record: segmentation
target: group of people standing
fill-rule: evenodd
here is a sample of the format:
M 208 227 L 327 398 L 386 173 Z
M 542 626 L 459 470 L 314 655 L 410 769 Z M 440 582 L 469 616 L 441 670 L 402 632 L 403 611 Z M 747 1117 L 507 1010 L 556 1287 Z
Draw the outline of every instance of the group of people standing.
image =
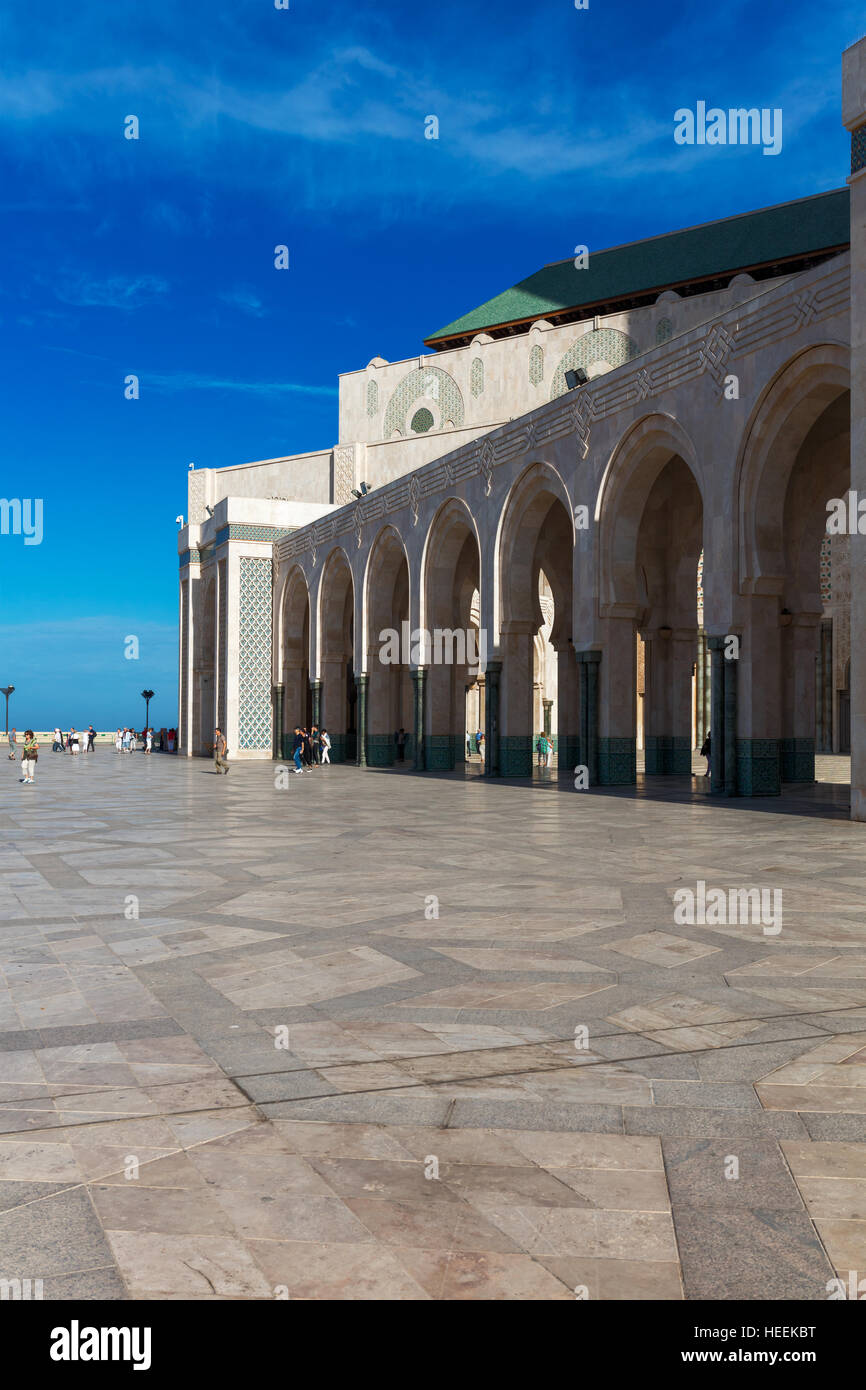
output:
M 72 755 L 77 755 L 83 750 L 88 753 L 94 752 L 96 732 L 92 723 L 85 732 L 79 733 L 74 727 L 70 727 L 68 733 L 64 734 L 60 727 L 56 726 L 53 732 L 52 752 L 67 752 Z
M 326 729 L 313 725 L 310 729 L 295 727 L 292 754 L 296 773 L 302 773 L 305 768 L 312 771 L 317 765 L 330 764 L 331 739 Z
M 136 751 L 139 736 L 134 729 L 124 728 L 116 730 L 115 741 L 115 748 L 118 753 Z M 147 754 L 151 754 L 153 745 L 153 728 L 148 728 L 143 731 L 140 737 L 144 745 L 143 751 Z
M 467 756 L 471 756 L 474 748 L 474 752 L 483 762 L 485 754 L 485 736 L 481 729 L 478 729 L 474 735 L 470 734 L 467 730 L 466 737 L 466 746 Z
M 552 759 L 554 751 L 554 745 L 552 737 L 543 731 L 539 734 L 536 744 L 536 750 L 538 758 L 538 767 L 550 769 L 552 765 Z

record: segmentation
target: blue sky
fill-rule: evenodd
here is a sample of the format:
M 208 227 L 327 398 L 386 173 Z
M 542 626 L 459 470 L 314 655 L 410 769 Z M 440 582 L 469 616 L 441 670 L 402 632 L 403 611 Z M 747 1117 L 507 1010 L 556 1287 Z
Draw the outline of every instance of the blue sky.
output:
M 0 535 L 0 684 L 13 683 L 12 722 L 32 725 L 143 723 L 142 687 L 158 691 L 150 713 L 157 726 L 176 722 L 176 515 L 185 513 L 187 465 L 217 466 L 328 446 L 337 440 L 337 373 L 362 367 L 376 354 L 393 361 L 420 352 L 423 337 L 581 243 L 591 250 L 843 185 L 848 167 L 848 139 L 840 123 L 840 52 L 862 33 L 862 7 L 845 1 L 819 9 L 804 0 L 695 5 L 693 0 L 594 0 L 581 12 L 568 0 L 441 0 L 436 6 L 291 0 L 288 12 L 264 0 L 155 0 L 136 5 L 47 2 L 6 8 L 0 20 L 0 204 L 4 272 L 0 280 L 4 444 L 0 495 L 44 499 L 44 538 L 38 546 Z M 753 148 L 685 148 L 673 142 L 673 112 L 702 100 L 709 105 L 782 108 L 785 143 L 777 158 Z M 290 247 L 291 270 L 274 270 L 273 248 Z M 124 400 L 124 377 L 140 376 L 140 400 Z M 125 637 L 139 636 L 140 660 L 124 659 Z M 124 140 L 124 118 L 138 116 L 140 139 Z M 438 116 L 439 140 L 424 139 L 425 117 Z

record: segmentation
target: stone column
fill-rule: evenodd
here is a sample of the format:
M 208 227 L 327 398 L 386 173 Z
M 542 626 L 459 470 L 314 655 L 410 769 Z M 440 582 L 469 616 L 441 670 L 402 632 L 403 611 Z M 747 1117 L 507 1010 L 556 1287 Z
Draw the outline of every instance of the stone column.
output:
M 738 792 L 738 763 L 737 730 L 738 717 L 737 704 L 737 681 L 738 661 L 732 656 L 725 655 L 723 659 L 724 673 L 724 762 L 725 796 L 736 796 Z
M 535 634 L 531 622 L 524 620 L 514 620 L 502 625 L 501 648 L 503 663 L 500 685 L 499 721 L 500 727 L 498 756 L 501 775 L 509 777 L 531 777 L 533 769 L 534 721 L 535 717 L 533 667 Z
M 587 767 L 589 786 L 593 787 L 599 784 L 599 668 L 602 654 L 597 651 L 585 651 L 575 654 L 579 670 L 580 734 L 580 755 L 583 765 Z
M 851 465 L 850 488 L 856 491 L 860 499 L 866 498 L 866 38 L 862 38 L 843 54 L 843 123 L 851 135 L 850 223 L 851 287 L 850 291 L 851 373 Z M 858 534 L 850 537 L 850 585 L 851 668 L 850 683 L 851 749 L 851 817 L 856 820 L 866 820 L 866 537 Z
M 362 767 L 367 767 L 367 698 L 369 677 L 367 673 L 356 673 L 355 680 L 357 695 L 357 766 Z
M 282 759 L 285 755 L 283 748 L 283 713 L 284 687 L 282 683 L 273 685 L 273 756 L 277 759 Z
M 413 687 L 413 729 L 414 763 L 415 771 L 425 771 L 427 767 L 427 754 L 425 733 L 427 684 L 428 668 L 418 667 L 410 671 Z
M 311 723 L 318 728 L 320 725 L 321 703 L 322 679 L 310 679 L 311 705 Z
M 598 775 L 600 785 L 634 785 L 636 781 L 636 686 L 637 664 L 636 614 L 606 618 L 600 623 L 601 647 L 598 681 Z
M 500 776 L 499 728 L 500 681 L 502 669 L 502 661 L 487 661 L 485 677 L 485 775 Z
M 724 689 L 724 636 L 711 636 L 706 637 L 711 659 L 711 703 L 710 724 L 711 746 L 711 776 L 710 789 L 712 794 L 722 794 L 725 789 L 725 712 Z
M 816 731 L 815 727 L 816 689 L 816 653 L 819 635 L 820 614 L 807 612 L 792 615 L 789 625 L 783 630 L 783 669 L 785 676 L 784 720 L 780 739 L 780 777 L 782 782 L 813 782 L 815 778 Z

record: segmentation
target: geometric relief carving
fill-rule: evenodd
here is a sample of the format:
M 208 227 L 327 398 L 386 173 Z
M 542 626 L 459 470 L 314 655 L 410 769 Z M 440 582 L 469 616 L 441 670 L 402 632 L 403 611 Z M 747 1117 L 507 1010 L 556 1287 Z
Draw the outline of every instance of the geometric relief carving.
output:
M 271 747 L 272 732 L 271 685 L 272 646 L 272 563 L 270 557 L 244 557 L 240 558 L 239 657 L 239 745 L 241 749 L 266 750 Z
M 205 504 L 205 487 L 207 475 L 207 469 L 188 471 L 188 520 L 190 524 L 201 524 L 206 520 Z
M 336 506 L 344 505 L 350 501 L 355 480 L 354 475 L 354 462 L 355 456 L 354 445 L 334 448 L 334 499 Z
M 413 370 L 403 379 L 395 390 L 388 404 L 384 422 L 383 437 L 388 440 L 396 430 L 405 431 L 407 415 L 413 404 L 421 398 L 434 401 L 438 405 L 440 418 L 439 427 L 449 420 L 455 428 L 464 424 L 464 404 L 460 390 L 453 378 L 439 367 L 425 367 Z
M 617 368 L 640 354 L 637 345 L 626 333 L 612 329 L 597 329 L 583 335 L 564 353 L 555 370 L 550 393 L 551 400 L 563 395 L 569 389 L 565 380 L 566 371 L 581 368 L 587 371 L 596 363 L 603 363 L 605 368 Z

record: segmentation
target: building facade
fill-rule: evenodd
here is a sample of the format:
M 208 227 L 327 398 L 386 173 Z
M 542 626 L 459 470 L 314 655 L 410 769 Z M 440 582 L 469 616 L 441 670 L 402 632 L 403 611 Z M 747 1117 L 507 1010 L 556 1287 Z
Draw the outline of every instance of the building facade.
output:
M 548 267 L 427 339 L 428 355 L 393 364 L 375 356 L 365 370 L 340 377 L 339 442 L 323 452 L 189 474 L 189 520 L 180 535 L 180 739 L 183 753 L 206 753 L 219 723 L 235 758 L 285 758 L 294 725 L 315 722 L 329 728 L 336 758 L 381 766 L 394 761 L 394 730 L 406 728 L 416 768 L 453 768 L 477 725 L 486 733 L 486 774 L 528 776 L 539 731 L 554 735 L 561 766 L 585 768 L 589 786 L 633 783 L 640 745 L 647 775 L 691 775 L 692 748 L 712 729 L 712 790 L 729 795 L 776 795 L 784 783 L 812 780 L 815 752 L 852 750 L 852 815 L 866 818 L 866 676 L 857 639 L 866 622 L 860 532 L 828 533 L 829 504 L 866 493 L 866 301 L 866 40 L 844 55 L 844 121 L 853 136 L 849 187 Z

